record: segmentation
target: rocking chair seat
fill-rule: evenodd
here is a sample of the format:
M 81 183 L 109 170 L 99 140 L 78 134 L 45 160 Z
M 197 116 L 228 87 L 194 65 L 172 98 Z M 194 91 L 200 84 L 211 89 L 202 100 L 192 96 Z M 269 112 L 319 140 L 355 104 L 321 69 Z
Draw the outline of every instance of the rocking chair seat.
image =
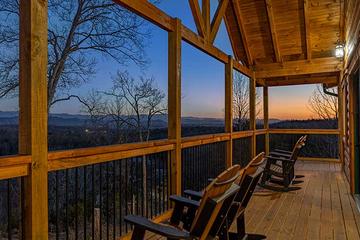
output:
M 171 239 L 191 239 L 191 237 L 189 233 L 185 231 L 179 229 L 172 226 L 155 223 L 145 217 L 132 215 L 129 215 L 125 217 L 125 221 L 135 225 L 138 227 L 144 229 L 142 230 L 147 230 L 157 234 L 159 234 Z

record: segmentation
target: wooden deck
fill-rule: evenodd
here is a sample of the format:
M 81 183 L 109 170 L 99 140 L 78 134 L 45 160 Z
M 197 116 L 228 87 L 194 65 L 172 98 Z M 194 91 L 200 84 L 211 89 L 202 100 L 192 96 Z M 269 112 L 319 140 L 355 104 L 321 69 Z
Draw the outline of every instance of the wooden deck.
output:
M 260 190 L 256 192 L 249 205 L 246 215 L 246 219 L 247 231 L 252 233 L 265 234 L 269 240 L 278 239 L 307 239 L 311 240 L 316 239 L 330 239 L 353 240 L 360 239 L 360 215 L 358 210 L 352 197 L 349 193 L 349 185 L 341 171 L 339 164 L 332 163 L 310 162 L 299 162 L 297 166 L 297 173 L 302 174 L 306 176 L 304 183 L 300 184 L 303 188 L 297 192 L 285 193 L 276 193 Z M 149 239 L 160 239 L 160 238 L 149 234 Z
M 349 193 L 349 185 L 341 171 L 339 164 L 329 163 L 307 162 L 299 162 L 296 173 L 306 175 L 305 181 L 302 185 L 302 189 L 296 192 L 279 194 L 280 193 L 260 192 L 256 193 L 249 205 L 247 216 L 247 231 L 266 235 L 270 239 L 347 239 L 351 240 L 360 239 L 360 215 L 358 210 L 352 197 Z

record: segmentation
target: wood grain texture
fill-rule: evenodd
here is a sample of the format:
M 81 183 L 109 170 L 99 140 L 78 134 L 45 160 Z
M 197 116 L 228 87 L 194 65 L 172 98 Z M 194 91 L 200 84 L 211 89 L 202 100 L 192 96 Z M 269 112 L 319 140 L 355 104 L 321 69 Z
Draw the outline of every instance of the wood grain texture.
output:
M 227 64 L 225 66 L 225 131 L 226 133 L 230 133 L 230 138 L 226 143 L 226 168 L 231 167 L 232 163 L 233 146 L 232 142 L 232 138 L 231 138 L 233 130 L 233 60 L 231 56 L 229 56 L 229 60 Z
M 48 239 L 48 164 L 47 153 L 48 149 L 47 132 L 48 117 L 47 94 L 47 35 L 48 31 L 47 22 L 47 0 L 35 0 L 31 1 L 23 0 L 20 3 L 20 65 L 19 74 L 20 80 L 19 93 L 19 104 L 20 108 L 19 117 L 19 154 L 31 155 L 32 162 L 30 166 L 28 175 L 24 179 L 24 233 L 27 239 Z
M 174 32 L 169 32 L 168 45 L 168 138 L 174 140 L 175 140 L 175 149 L 170 152 L 170 156 L 171 174 L 170 173 L 171 181 L 171 194 L 181 194 L 181 22 L 178 18 L 173 21 L 174 28 Z

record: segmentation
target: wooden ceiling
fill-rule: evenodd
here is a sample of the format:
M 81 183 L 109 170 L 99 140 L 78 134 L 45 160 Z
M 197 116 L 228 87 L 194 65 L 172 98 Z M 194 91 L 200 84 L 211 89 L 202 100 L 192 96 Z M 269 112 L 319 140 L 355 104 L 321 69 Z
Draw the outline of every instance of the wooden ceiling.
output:
M 224 17 L 236 59 L 254 69 L 256 78 L 279 82 L 279 78 L 297 75 L 303 76 L 312 75 L 312 79 L 316 79 L 318 74 L 329 74 L 337 77 L 342 68 L 342 63 L 334 57 L 335 48 L 337 41 L 344 41 L 343 26 L 343 0 L 229 0 Z M 324 77 L 320 76 L 316 83 Z

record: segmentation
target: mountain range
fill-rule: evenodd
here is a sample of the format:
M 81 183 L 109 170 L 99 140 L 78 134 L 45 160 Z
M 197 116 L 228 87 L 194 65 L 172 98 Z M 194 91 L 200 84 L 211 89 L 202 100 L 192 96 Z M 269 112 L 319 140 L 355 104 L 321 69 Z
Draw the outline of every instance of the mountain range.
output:
M 83 126 L 90 121 L 90 116 L 81 114 L 55 113 L 57 114 L 49 114 L 49 125 L 54 126 Z M 187 126 L 197 125 L 206 126 L 224 126 L 224 120 L 217 118 L 190 117 L 182 117 L 182 125 Z M 17 111 L 0 111 L 0 125 L 18 125 L 18 116 L 19 115 Z M 152 124 L 152 128 L 160 128 L 167 127 L 167 121 L 168 117 L 165 113 L 164 115 L 157 115 L 153 117 Z M 269 119 L 270 124 L 279 122 L 282 120 L 276 119 Z M 146 115 L 142 116 L 142 121 L 146 121 Z M 259 125 L 264 120 L 258 120 Z

